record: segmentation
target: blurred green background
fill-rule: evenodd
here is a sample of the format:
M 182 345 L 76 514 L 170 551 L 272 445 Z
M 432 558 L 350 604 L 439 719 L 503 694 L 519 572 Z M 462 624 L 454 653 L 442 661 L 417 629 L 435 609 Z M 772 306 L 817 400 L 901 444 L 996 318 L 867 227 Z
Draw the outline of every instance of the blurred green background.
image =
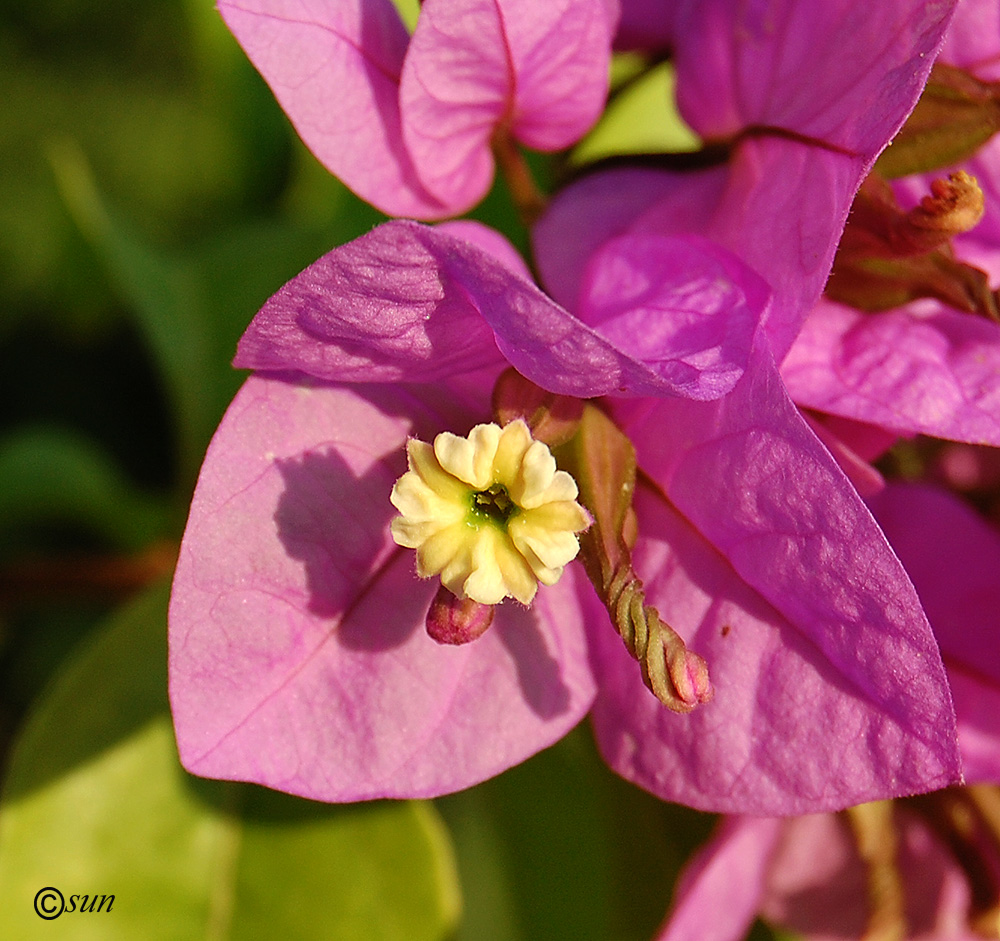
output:
M 171 568 L 203 449 L 242 377 L 228 366 L 238 337 L 263 300 L 319 255 L 367 230 L 382 217 L 343 189 L 305 150 L 207 0 L 37 0 L 0 5 L 0 293 L 0 767 L 0 937 L 376 939 L 646 939 L 664 916 L 680 862 L 708 832 L 711 818 L 660 803 L 614 777 L 602 766 L 585 727 L 554 748 L 480 788 L 437 801 L 330 807 L 250 787 L 193 779 L 177 763 L 166 700 L 165 611 Z M 112 912 L 67 912 L 54 922 L 42 921 L 32 909 L 36 891 L 48 885 L 77 896 L 115 895 Z M 525 245 L 525 238 L 503 193 L 496 190 L 476 213 Z

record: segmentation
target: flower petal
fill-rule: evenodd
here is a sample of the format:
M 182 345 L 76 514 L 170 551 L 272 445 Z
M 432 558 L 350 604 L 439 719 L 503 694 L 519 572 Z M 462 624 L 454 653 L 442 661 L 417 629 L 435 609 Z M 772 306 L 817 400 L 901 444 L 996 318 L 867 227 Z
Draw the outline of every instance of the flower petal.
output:
M 403 146 L 398 99 L 400 75 L 409 39 L 392 0 L 339 0 L 335 4 L 319 0 L 219 0 L 218 10 L 252 62 L 261 73 L 301 137 L 320 162 L 360 196 L 388 214 L 434 219 L 461 211 L 441 203 L 424 189 Z
M 982 80 L 1000 80 L 1000 7 L 992 0 L 962 0 L 956 7 L 956 11 L 947 31 L 940 55 L 941 62 L 969 69 Z
M 731 817 L 723 821 L 709 843 L 698 852 L 686 869 L 677 888 L 673 909 L 656 941 L 742 941 L 755 919 L 763 895 L 768 863 L 776 848 L 781 833 L 782 821 L 770 818 L 759 819 Z
M 925 316 L 904 309 L 869 315 L 829 301 L 821 301 L 808 317 L 802 331 L 780 368 L 791 397 L 802 406 L 873 424 L 904 434 L 920 433 L 964 442 L 1000 445 L 1000 324 L 945 309 Z
M 632 395 L 677 395 L 708 399 L 726 393 L 738 376 L 741 364 L 709 352 L 704 365 L 691 365 L 695 354 L 689 342 L 674 358 L 668 348 L 626 350 L 551 301 L 540 290 L 483 249 L 435 229 L 403 220 L 384 224 L 358 240 L 332 251 L 290 282 L 265 304 L 240 341 L 235 364 L 242 368 L 303 371 L 318 378 L 345 381 L 393 381 L 432 382 L 504 363 L 500 354 L 523 375 L 550 391 L 583 398 L 609 393 Z M 749 273 L 750 290 L 738 280 L 721 307 L 705 320 L 713 324 L 699 329 L 705 341 L 717 345 L 719 336 L 750 334 L 760 314 L 761 292 Z M 713 258 L 696 261 L 695 277 L 709 268 L 722 278 L 730 276 Z M 652 253 L 642 263 L 653 264 Z
M 391 482 L 404 470 L 407 435 L 431 436 L 445 424 L 463 432 L 488 409 L 488 387 L 472 399 L 458 387 L 340 387 L 251 376 L 235 400 L 213 440 L 196 492 L 176 574 L 170 612 L 170 693 L 183 765 L 196 774 L 256 782 L 315 799 L 345 801 L 387 796 L 429 796 L 470 786 L 518 762 L 564 735 L 588 710 L 594 690 L 572 572 L 558 585 L 540 592 L 531 609 L 501 605 L 490 631 L 474 643 L 446 649 L 429 638 L 422 627 L 435 585 L 415 579 L 413 555 L 395 547 L 389 535 Z
M 771 863 L 767 889 L 761 908 L 761 917 L 804 938 L 861 938 L 870 926 L 870 908 L 865 902 L 869 889 L 867 867 L 860 857 L 846 821 L 833 815 L 815 815 L 784 821 L 781 844 Z M 893 809 L 898 842 L 896 859 L 904 885 L 907 937 L 912 939 L 974 941 L 977 935 L 967 927 L 971 900 L 968 879 L 952 853 L 924 821 L 900 805 Z
M 795 0 L 768 0 L 750 5 L 739 0 L 681 0 L 673 22 L 679 108 L 687 121 L 705 138 L 727 137 L 753 126 L 782 128 L 864 156 L 869 164 L 896 132 L 918 98 L 954 6 L 954 0 L 887 0 L 874 6 L 860 0 L 826 0 L 821 4 L 804 4 Z
M 965 781 L 969 784 L 985 783 L 1000 784 L 1000 685 L 984 678 L 982 674 L 946 658 L 948 670 L 958 723 L 958 733 Z M 993 656 L 992 649 L 987 656 Z
M 493 366 L 499 371 L 506 365 L 490 329 L 460 283 L 448 277 L 433 253 L 421 242 L 421 234 L 433 232 L 409 223 L 386 223 L 364 237 L 332 250 L 290 281 L 267 302 L 242 336 L 234 363 L 238 368 L 303 371 L 317 378 L 351 382 L 408 381 L 432 383 Z M 485 264 L 503 270 L 501 263 L 484 254 Z M 455 240 L 441 233 L 428 236 L 451 244 Z
M 603 0 L 472 0 L 425 0 L 402 71 L 400 91 L 404 138 L 425 186 L 445 204 L 465 207 L 477 201 L 488 191 L 495 167 L 490 142 L 496 127 L 508 124 L 514 136 L 531 148 L 548 151 L 566 148 L 580 138 L 599 116 L 606 95 L 610 54 L 610 28 Z
M 1000 626 L 1000 533 L 957 496 L 933 486 L 895 482 L 869 501 L 872 511 L 915 585 L 945 656 L 985 675 L 1000 686 L 1000 660 L 995 655 Z
M 650 601 L 709 663 L 717 696 L 713 702 L 670 724 L 642 702 L 643 689 L 633 677 L 634 694 L 618 679 L 614 717 L 597 723 L 614 766 L 662 796 L 710 810 L 781 814 L 842 807 L 867 800 L 940 787 L 959 781 L 960 769 L 951 697 L 935 639 L 906 573 L 852 487 L 785 397 L 772 364 L 758 352 L 750 370 L 731 395 L 712 405 L 670 400 L 620 411 L 642 468 L 711 545 L 725 557 L 745 584 L 706 548 L 681 550 L 696 542 L 663 511 L 637 509 L 647 553 L 656 550 L 655 562 L 636 566 L 646 578 Z M 613 688 L 602 676 L 602 690 Z
M 605 242 L 625 233 L 699 236 L 728 251 L 766 282 L 773 294 L 763 325 L 776 357 L 779 361 L 799 330 L 806 312 L 815 304 L 826 281 L 847 214 L 862 175 L 862 159 L 774 136 L 740 140 L 726 166 L 684 173 L 623 169 L 594 174 L 561 192 L 535 227 L 534 243 L 543 282 L 561 302 L 586 302 L 581 294 L 581 274 L 595 251 Z
M 720 389 L 729 389 L 744 371 L 754 333 L 770 299 L 770 290 L 761 278 L 738 259 L 708 240 L 692 236 L 681 238 L 642 233 L 622 236 L 605 243 L 588 262 L 577 310 L 579 317 L 616 345 L 659 372 L 680 378 L 685 367 L 692 373 L 691 387 L 712 385 Z
M 768 815 L 796 814 L 843 807 L 890 794 L 943 786 L 958 778 L 955 736 L 920 714 L 928 708 L 922 701 L 892 702 L 896 690 L 875 693 L 846 676 L 844 667 L 801 627 L 782 615 L 733 569 L 661 495 L 641 486 L 634 501 L 641 532 L 634 551 L 636 569 L 645 582 L 647 600 L 707 663 L 716 695 L 686 716 L 666 711 L 642 684 L 637 667 L 609 626 L 599 623 L 596 602 L 592 635 L 599 689 L 591 717 L 602 753 L 613 769 L 661 798 L 708 811 Z M 847 645 L 891 647 L 871 632 L 858 631 Z M 936 690 L 938 711 L 947 711 L 939 702 L 948 691 Z

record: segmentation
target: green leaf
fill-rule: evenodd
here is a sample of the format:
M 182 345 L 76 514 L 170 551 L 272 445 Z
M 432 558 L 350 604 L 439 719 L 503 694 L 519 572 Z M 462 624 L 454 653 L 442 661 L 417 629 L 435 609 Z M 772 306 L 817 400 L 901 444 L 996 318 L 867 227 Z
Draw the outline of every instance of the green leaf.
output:
M 691 851 L 707 837 L 713 817 L 662 802 L 613 775 L 600 759 L 588 730 L 581 727 L 556 745 L 519 766 L 471 790 L 436 800 L 455 840 L 466 910 L 456 939 L 464 941 L 649 941 L 668 910 L 676 877 Z
M 137 234 L 108 211 L 100 196 L 83 153 L 70 140 L 52 148 L 50 154 L 64 200 L 82 231 L 104 260 L 111 277 L 123 297 L 134 310 L 167 385 L 177 426 L 182 466 L 187 474 L 193 475 L 217 418 L 215 404 L 206 392 L 212 385 L 215 364 L 212 359 L 211 338 L 205 328 L 203 288 L 187 267 L 145 246 Z
M 65 202 L 143 332 L 167 388 L 176 425 L 184 494 L 192 484 L 209 439 L 244 376 L 230 367 L 239 337 L 264 301 L 335 242 L 330 230 L 350 227 L 364 232 L 372 221 L 358 211 L 359 202 L 326 174 L 326 194 L 333 199 L 331 211 L 337 210 L 334 225 L 301 220 L 260 222 L 230 227 L 182 252 L 168 252 L 148 244 L 132 226 L 115 215 L 103 201 L 82 152 L 70 142 L 50 151 Z
M 37 427 L 19 430 L 0 440 L 0 549 L 10 529 L 21 525 L 40 522 L 67 522 L 85 527 L 122 549 L 139 549 L 164 533 L 167 515 L 165 507 L 133 486 L 103 451 L 90 441 L 70 431 L 54 428 Z
M 432 805 L 416 802 L 383 802 L 349 806 L 321 805 L 247 785 L 200 780 L 187 775 L 178 765 L 166 700 L 165 643 L 166 586 L 145 594 L 115 616 L 98 638 L 74 656 L 37 704 L 15 748 L 0 808 L 0 937 L 40 937 L 43 923 L 33 911 L 34 894 L 47 885 L 60 889 L 68 903 L 72 895 L 114 895 L 111 912 L 64 912 L 57 932 L 75 939 L 249 939 L 253 938 L 428 941 L 447 937 L 457 917 L 458 898 L 449 843 Z
M 611 101 L 597 125 L 572 152 L 571 163 L 578 166 L 616 155 L 652 153 L 684 153 L 698 150 L 702 143 L 680 115 L 674 102 L 676 79 L 672 63 L 661 63 L 627 84 Z
M 889 180 L 916 173 L 926 173 L 952 166 L 970 158 L 1000 129 L 1000 85 L 992 82 L 982 82 L 969 72 L 941 63 L 935 63 L 921 97 L 900 132 L 878 158 L 875 169 Z

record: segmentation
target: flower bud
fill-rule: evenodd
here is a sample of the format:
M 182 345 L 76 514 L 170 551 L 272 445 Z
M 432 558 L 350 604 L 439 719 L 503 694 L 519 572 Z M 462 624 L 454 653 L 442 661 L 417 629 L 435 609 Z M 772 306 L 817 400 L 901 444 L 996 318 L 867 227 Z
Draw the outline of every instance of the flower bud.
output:
M 495 607 L 491 605 L 486 605 L 468 598 L 459 598 L 441 584 L 429 608 L 426 620 L 427 634 L 439 644 L 461 645 L 476 639 L 483 634 L 493 621 Z

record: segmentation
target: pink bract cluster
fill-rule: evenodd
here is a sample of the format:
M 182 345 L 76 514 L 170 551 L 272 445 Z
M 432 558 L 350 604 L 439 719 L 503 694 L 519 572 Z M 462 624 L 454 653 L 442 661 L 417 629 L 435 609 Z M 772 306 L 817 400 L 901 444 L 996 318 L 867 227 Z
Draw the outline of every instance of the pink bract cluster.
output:
M 926 435 L 974 446 L 1000 446 L 1000 325 L 927 300 L 873 315 L 821 297 L 856 191 L 917 102 L 939 50 L 964 69 L 998 62 L 1000 30 L 991 4 L 962 0 L 952 31 L 953 0 L 760 0 L 425 0 L 411 37 L 388 0 L 221 0 L 220 12 L 314 154 L 360 196 L 397 218 L 324 256 L 278 291 L 251 322 L 234 363 L 252 372 L 219 427 L 202 469 L 177 569 L 170 612 L 170 696 L 182 762 L 193 773 L 257 783 L 325 801 L 434 796 L 474 785 L 552 744 L 588 714 L 607 764 L 657 796 L 706 810 L 745 815 L 815 814 L 972 781 L 999 781 L 1000 671 L 996 664 L 1000 539 L 994 526 L 940 485 L 888 483 L 867 461 L 895 439 Z M 715 698 L 680 716 L 650 694 L 579 561 L 527 607 L 506 600 L 478 640 L 442 647 L 423 628 L 438 582 L 416 577 L 413 554 L 392 542 L 390 490 L 406 468 L 406 442 L 490 422 L 493 385 L 508 367 L 549 392 L 595 401 L 629 438 L 637 455 L 635 566 L 649 601 L 708 665 Z M 584 135 L 604 109 L 612 47 L 670 52 L 682 116 L 722 157 L 692 170 L 620 163 L 588 173 L 556 193 L 531 233 L 542 287 L 502 235 L 471 221 L 421 224 L 467 212 L 489 189 L 500 149 L 565 150 Z M 664 937 L 737 938 L 765 901 L 766 870 L 783 823 L 738 817 L 730 821 L 679 897 L 679 920 L 715 870 L 735 860 L 753 874 L 729 935 L 668 930 Z M 987 197 L 983 224 L 954 243 L 956 253 L 1000 280 L 999 151 L 988 143 L 970 164 Z M 896 183 L 901 200 L 927 186 L 929 177 Z

